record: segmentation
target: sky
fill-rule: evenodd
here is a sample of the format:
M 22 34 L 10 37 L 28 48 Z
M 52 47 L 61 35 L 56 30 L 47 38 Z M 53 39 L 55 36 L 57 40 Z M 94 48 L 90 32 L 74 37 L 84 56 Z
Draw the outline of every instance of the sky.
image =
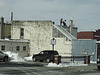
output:
M 63 18 L 63 20 L 66 20 L 66 24 L 69 25 L 69 21 L 72 20 L 73 20 L 74 26 L 78 28 L 78 31 L 94 31 L 100 29 L 100 0 L 0 0 L 0 17 L 5 17 L 3 18 L 7 21 L 10 21 L 11 17 L 11 12 L 13 12 L 14 16 L 13 20 L 34 20 L 32 21 L 37 20 L 49 20 L 54 21 L 56 25 L 60 24 L 60 19 Z

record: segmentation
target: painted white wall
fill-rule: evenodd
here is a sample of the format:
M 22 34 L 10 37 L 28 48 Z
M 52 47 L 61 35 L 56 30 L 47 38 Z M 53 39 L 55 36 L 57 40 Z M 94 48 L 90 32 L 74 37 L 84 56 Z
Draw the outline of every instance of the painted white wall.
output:
M 20 39 L 20 28 L 24 28 L 24 39 L 29 39 L 30 41 L 30 55 L 33 55 L 33 52 L 35 54 L 41 51 L 42 50 L 49 49 L 50 51 L 51 48 L 50 41 L 52 38 L 52 24 L 53 26 L 52 22 L 48 21 L 19 21 L 21 22 L 17 21 L 19 22 L 16 21 L 14 22 L 13 23 L 13 29 L 12 36 L 13 34 L 12 39 Z
M 56 38 L 56 43 L 55 48 L 59 53 L 61 56 L 71 56 L 72 50 L 71 52 L 72 48 L 72 42 L 70 41 L 66 41 L 66 38 Z
M 25 56 L 28 56 L 29 51 L 29 47 L 28 44 L 30 43 L 26 42 L 20 42 L 11 40 L 7 41 L 8 40 L 2 40 L 1 38 L 0 43 L 0 50 L 1 48 L 1 46 L 5 46 L 5 50 L 1 50 L 3 51 L 6 52 L 7 51 L 11 51 L 16 53 L 20 53 L 18 54 L 23 57 Z M 16 46 L 20 46 L 20 50 L 18 51 L 16 51 Z M 26 46 L 26 51 L 23 51 L 23 46 Z

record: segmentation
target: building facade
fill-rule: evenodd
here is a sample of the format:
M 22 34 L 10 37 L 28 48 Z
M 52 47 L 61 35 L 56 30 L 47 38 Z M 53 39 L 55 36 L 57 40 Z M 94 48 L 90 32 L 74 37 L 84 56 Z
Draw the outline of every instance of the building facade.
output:
M 98 51 L 96 47 L 97 47 L 96 42 L 96 40 L 84 39 L 79 39 L 77 40 L 73 40 L 72 43 L 72 55 L 75 56 L 84 56 L 82 57 L 86 56 L 90 56 L 90 61 L 96 61 L 97 59 L 98 54 L 97 56 Z M 78 60 L 80 61 L 79 57 Z M 76 59 L 77 59 L 77 58 L 76 57 Z M 84 62 L 84 59 L 83 60 Z
M 75 37 L 69 32 L 71 31 L 68 31 L 68 28 L 57 25 L 54 25 L 52 21 L 14 21 L 12 22 L 11 33 L 11 39 L 29 39 L 30 41 L 30 55 L 32 55 L 38 53 L 43 50 L 52 50 L 51 39 L 54 38 L 56 39 L 56 46 L 55 44 L 54 49 L 58 51 L 60 55 L 65 56 L 71 56 L 71 51 L 72 47 L 70 37 L 66 37 L 68 36 L 68 33 L 71 37 Z M 73 26 L 73 32 L 74 30 L 75 29 L 76 29 L 75 31 L 77 31 L 77 29 L 78 28 L 74 28 Z M 77 32 L 76 33 L 76 37 L 77 36 Z M 59 27 L 58 29 L 56 28 Z M 67 34 L 66 32 L 67 30 Z
M 100 41 L 100 29 L 99 29 L 95 31 L 90 31 L 78 32 L 78 39 L 97 39 L 95 40 Z
M 7 51 L 11 51 L 16 53 L 20 53 L 18 54 L 23 57 L 25 56 L 29 56 L 30 51 L 28 50 L 30 50 L 29 47 L 29 40 L 25 39 L 16 39 L 18 40 L 14 39 L 11 39 L 11 23 L 10 22 L 6 22 L 5 24 L 4 19 L 5 18 L 1 17 L 0 22 L 0 50 L 6 52 Z
M 78 32 L 78 39 L 87 39 L 96 40 L 95 47 L 96 50 L 94 50 L 96 57 L 95 59 L 99 57 L 100 57 L 100 29 L 99 29 L 95 31 L 88 31 L 82 32 Z M 93 50 L 92 48 L 90 51 Z M 93 47 L 92 45 L 91 48 Z M 90 44 L 91 44 L 91 43 L 90 42 Z M 92 44 L 93 44 L 93 43 L 92 42 Z M 95 53 L 95 51 L 96 51 L 96 52 Z
M 82 55 L 84 56 L 83 52 L 86 51 L 88 52 L 88 55 L 92 55 L 92 58 L 90 59 L 96 60 L 96 57 L 98 57 L 100 52 L 99 45 L 100 47 L 100 43 L 96 44 L 94 40 L 77 40 L 77 35 L 78 37 L 78 39 L 95 39 L 99 40 L 99 30 L 98 30 L 95 32 L 81 32 L 77 34 L 77 27 L 74 27 L 73 24 L 73 20 L 70 20 L 70 22 L 69 26 L 64 26 L 56 25 L 51 21 L 50 20 L 46 21 L 16 21 L 12 21 L 10 25 L 10 23 L 4 23 L 4 19 L 2 17 L 0 24 L 0 36 L 1 40 L 0 43 L 0 47 L 2 51 L 13 51 L 17 53 L 23 57 L 26 56 L 33 56 L 31 55 L 36 54 L 43 50 L 51 50 L 53 49 L 52 46 L 51 41 L 54 37 L 56 41 L 56 44 L 54 45 L 54 50 L 57 50 L 61 56 L 75 56 Z M 7 38 L 11 40 L 4 40 L 6 38 Z M 90 45 L 88 46 L 87 47 L 87 42 Z M 10 39 L 14 39 L 16 40 L 12 40 Z
M 14 40 L 4 39 L 0 39 L 0 50 L 4 52 L 10 51 L 13 52 L 17 53 L 22 57 L 29 56 L 29 51 L 30 53 L 29 49 L 30 51 L 29 46 L 29 40 Z
M 70 22 L 69 26 L 64 26 L 56 25 L 51 21 L 50 20 L 46 21 L 20 21 L 22 20 L 18 21 L 11 21 L 11 23 L 4 23 L 4 18 L 1 18 L 0 27 L 1 27 L 0 30 L 1 35 L 0 36 L 1 39 L 5 39 L 7 38 L 11 40 L 12 42 L 12 39 L 15 39 L 16 41 L 21 40 L 24 42 L 25 40 L 29 40 L 29 42 L 27 46 L 29 46 L 29 48 L 28 53 L 27 51 L 22 52 L 23 51 L 21 50 L 17 51 L 12 49 L 15 49 L 12 47 L 13 48 L 9 50 L 11 51 L 13 51 L 19 53 L 21 56 L 21 52 L 22 53 L 22 56 L 26 56 L 26 52 L 27 52 L 28 55 L 33 56 L 31 55 L 36 54 L 43 50 L 52 50 L 52 46 L 51 42 L 52 38 L 55 38 L 56 39 L 56 43 L 54 47 L 54 49 L 58 51 L 60 55 L 65 56 L 71 56 L 72 50 L 72 41 L 73 39 L 77 39 L 77 28 L 75 27 L 73 27 L 73 20 L 70 20 Z M 13 43 L 17 45 L 18 44 L 17 42 Z M 4 50 L 7 51 L 8 51 L 8 50 Z M 10 43 L 9 41 L 8 43 Z
M 52 49 L 50 43 L 51 38 L 52 40 L 52 24 L 53 26 L 52 22 L 48 21 L 13 21 L 13 23 L 11 33 L 11 39 L 29 39 L 30 41 L 30 55 L 33 55 L 33 53 L 37 53 L 41 51 L 41 50 L 50 49 L 48 50 Z
M 96 30 L 95 32 L 79 32 L 77 36 L 77 33 L 77 27 L 74 27 L 73 24 L 73 20 L 70 20 L 70 22 L 69 26 L 64 26 L 56 25 L 51 21 L 50 20 L 46 21 L 15 21 L 11 21 L 11 23 L 4 23 L 4 19 L 2 18 L 1 17 L 0 28 L 0 47 L 2 51 L 13 51 L 17 53 L 23 57 L 26 56 L 33 56 L 31 55 L 36 54 L 43 50 L 51 50 L 53 49 L 52 46 L 51 41 L 54 37 L 56 41 L 56 44 L 54 45 L 54 50 L 57 50 L 61 56 L 74 56 L 80 54 L 78 55 L 83 55 L 85 54 L 81 54 L 85 51 L 89 52 L 86 54 L 91 55 L 92 55 L 92 58 L 90 59 L 96 60 L 96 56 L 97 58 L 100 54 L 100 42 L 96 43 L 96 40 L 98 41 L 100 41 L 100 30 Z M 85 40 L 77 40 L 77 38 L 78 36 L 78 39 L 85 39 Z M 5 40 L 5 38 L 11 39 L 9 40 Z M 90 40 L 86 40 L 87 39 L 92 39 Z M 93 39 L 97 39 L 95 40 Z M 87 44 L 88 42 L 88 46 Z
M 11 38 L 11 23 L 4 23 L 4 19 L 5 18 L 1 17 L 0 22 L 0 39 L 10 38 L 9 39 Z

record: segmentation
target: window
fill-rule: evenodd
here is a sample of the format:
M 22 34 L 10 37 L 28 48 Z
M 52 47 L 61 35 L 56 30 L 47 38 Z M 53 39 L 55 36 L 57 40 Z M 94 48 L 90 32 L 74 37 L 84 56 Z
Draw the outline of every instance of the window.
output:
M 24 28 L 21 28 L 20 31 L 20 36 L 24 36 Z
M 44 54 L 43 50 L 41 53 L 40 51 L 40 54 Z
M 1 50 L 5 50 L 5 46 L 3 44 L 1 47 Z
M 20 50 L 20 46 L 16 46 L 16 51 L 19 51 Z
M 20 39 L 24 39 L 24 28 L 21 28 L 20 31 Z
M 26 46 L 23 46 L 23 51 L 26 51 Z

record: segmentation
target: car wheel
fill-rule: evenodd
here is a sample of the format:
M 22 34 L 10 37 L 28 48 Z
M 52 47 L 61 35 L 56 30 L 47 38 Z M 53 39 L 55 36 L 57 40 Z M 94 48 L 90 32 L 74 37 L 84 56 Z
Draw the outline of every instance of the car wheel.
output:
M 49 57 L 48 59 L 47 57 L 46 62 L 49 63 L 50 61 Z
M 4 57 L 3 61 L 6 62 L 8 62 L 8 57 L 6 57 L 8 56 Z
M 33 62 L 36 62 L 37 60 L 34 56 L 33 58 Z

